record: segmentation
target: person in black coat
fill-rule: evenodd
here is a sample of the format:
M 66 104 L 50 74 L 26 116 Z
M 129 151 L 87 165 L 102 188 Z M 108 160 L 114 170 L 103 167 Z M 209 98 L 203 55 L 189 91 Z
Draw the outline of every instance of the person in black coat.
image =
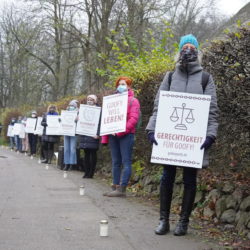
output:
M 29 144 L 30 152 L 29 156 L 32 156 L 36 154 L 37 142 L 38 135 L 33 133 L 28 133 L 28 140 Z M 31 114 L 31 116 L 33 119 L 37 119 L 37 113 L 34 109 Z
M 99 148 L 99 128 L 96 136 L 92 137 L 83 135 L 79 136 L 79 143 L 80 149 L 84 149 L 85 157 L 84 156 L 85 166 L 85 173 L 83 177 L 84 178 L 93 178 L 95 172 L 97 161 L 97 152 Z M 97 99 L 96 95 L 89 95 L 87 98 L 87 105 L 93 105 L 97 106 Z M 99 121 L 99 126 L 97 127 L 100 127 L 100 123 Z
M 50 115 L 58 115 L 57 109 L 55 105 L 50 105 L 47 112 L 43 117 L 41 124 L 44 128 L 42 138 L 42 145 L 45 158 L 45 159 L 40 162 L 44 163 L 48 163 L 51 164 L 54 152 L 54 144 L 58 142 L 59 142 L 59 136 L 53 135 L 46 135 L 47 120 L 47 116 Z

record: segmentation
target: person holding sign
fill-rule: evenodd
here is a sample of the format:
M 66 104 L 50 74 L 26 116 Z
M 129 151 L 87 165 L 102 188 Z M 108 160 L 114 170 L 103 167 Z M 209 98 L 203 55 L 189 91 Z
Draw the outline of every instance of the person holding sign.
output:
M 46 127 L 48 126 L 47 121 L 47 116 L 51 116 L 58 115 L 58 113 L 57 109 L 55 105 L 49 105 L 47 112 L 44 116 L 42 120 L 41 124 L 44 128 L 42 138 L 42 145 L 45 159 L 40 162 L 44 163 L 48 163 L 51 164 L 51 161 L 53 157 L 54 151 L 54 144 L 58 142 L 59 140 L 59 136 L 53 135 L 46 135 Z
M 10 122 L 9 125 L 10 127 L 11 125 L 11 133 L 9 134 L 10 144 L 10 149 L 13 150 L 15 146 L 15 138 L 13 133 L 12 132 L 14 125 L 16 122 L 16 118 L 14 117 L 12 117 Z
M 76 155 L 76 145 L 77 139 L 76 135 L 74 136 L 64 136 L 64 162 L 65 166 L 63 170 L 65 171 L 72 170 L 73 164 L 74 166 L 77 162 Z M 66 109 L 68 111 L 78 111 L 78 106 L 79 102 L 76 100 L 72 100 Z M 76 118 L 75 121 L 76 122 L 77 122 Z
M 97 135 L 95 136 L 79 135 L 79 143 L 80 149 L 84 149 L 85 156 L 84 157 L 85 164 L 84 165 L 85 173 L 83 177 L 84 178 L 93 178 L 95 172 L 97 160 L 97 152 L 99 148 L 99 141 L 100 123 L 100 119 L 97 132 Z M 87 102 L 86 104 L 90 106 L 97 106 L 97 96 L 92 94 L 87 96 Z
M 22 137 L 21 139 L 22 135 L 21 136 L 22 132 L 22 126 L 20 125 L 20 131 L 18 131 L 18 134 L 15 134 L 15 139 L 16 151 L 21 153 L 22 151 Z M 22 124 L 22 118 L 23 120 L 22 116 L 18 116 L 17 122 L 15 123 L 19 124 Z
M 32 156 L 36 154 L 37 141 L 38 135 L 33 133 L 28 133 L 28 137 L 30 152 L 29 156 Z M 37 120 L 37 113 L 34 109 L 31 114 L 31 118 L 35 120 Z
M 114 134 L 102 136 L 102 144 L 110 144 L 112 163 L 112 167 L 113 185 L 111 186 L 112 190 L 111 192 L 104 193 L 105 196 L 112 197 L 126 197 L 126 188 L 128 184 L 131 175 L 132 165 L 132 155 L 134 143 L 134 137 L 136 126 L 140 116 L 140 104 L 138 100 L 134 97 L 134 93 L 132 89 L 132 80 L 127 77 L 119 77 L 116 82 L 116 87 L 117 93 L 122 93 L 127 92 L 128 94 L 127 112 L 126 129 L 125 131 Z M 121 165 L 123 165 L 123 170 L 122 172 Z
M 153 113 L 146 128 L 148 134 L 148 138 L 151 144 L 159 145 L 155 134 L 156 119 L 157 117 L 160 91 L 167 91 L 187 93 L 211 96 L 210 108 L 209 111 L 206 137 L 205 141 L 200 142 L 200 150 L 205 150 L 202 167 L 208 166 L 208 156 L 207 151 L 215 141 L 217 135 L 218 121 L 217 123 L 218 112 L 216 92 L 216 88 L 212 76 L 205 72 L 201 66 L 201 59 L 199 56 L 199 45 L 197 40 L 192 34 L 181 37 L 180 41 L 178 58 L 175 70 L 166 74 L 161 84 L 155 99 Z M 189 219 L 194 203 L 196 192 L 197 168 L 182 166 L 180 163 L 180 167 L 183 167 L 183 175 L 184 191 L 180 216 L 179 221 L 174 231 L 174 235 L 179 236 L 185 235 L 187 232 Z M 156 234 L 161 235 L 168 233 L 170 228 L 169 225 L 169 218 L 173 189 L 173 185 L 175 180 L 176 170 L 176 166 L 170 165 L 164 165 L 163 173 L 160 185 L 160 222 L 155 231 Z M 160 135 L 165 136 L 166 134 Z

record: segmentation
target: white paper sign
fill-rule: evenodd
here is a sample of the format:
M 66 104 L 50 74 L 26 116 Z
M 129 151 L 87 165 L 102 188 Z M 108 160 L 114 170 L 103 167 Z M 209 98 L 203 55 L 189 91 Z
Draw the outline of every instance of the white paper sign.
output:
M 100 117 L 101 108 L 100 107 L 87 105 L 81 104 L 80 107 L 79 114 L 79 118 L 77 124 L 76 130 L 76 134 L 91 136 L 96 136 L 98 128 Z
M 47 115 L 47 124 L 48 126 L 46 128 L 46 135 L 61 135 L 61 123 L 59 121 L 60 116 L 56 115 Z
M 204 150 L 200 150 L 200 147 L 205 140 L 207 128 L 208 118 L 211 96 L 205 95 L 191 94 L 166 91 L 161 91 L 158 110 L 155 133 L 155 138 L 159 145 L 154 145 L 151 157 L 151 162 L 172 165 L 198 168 L 202 168 Z
M 33 134 L 35 130 L 37 119 L 35 118 L 27 118 L 25 130 L 26 133 L 31 133 Z
M 10 125 L 8 126 L 7 137 L 13 137 L 14 136 L 12 132 L 13 131 L 13 127 L 15 126 L 12 125 Z
M 75 120 L 77 116 L 77 111 L 72 111 L 62 110 L 61 113 L 61 123 L 62 135 L 71 136 L 75 136 L 76 127 L 76 123 Z
M 13 132 L 12 130 L 13 135 L 18 135 L 19 137 L 21 133 L 22 135 L 22 129 L 24 129 L 24 128 L 23 124 L 19 123 L 15 123 L 13 127 Z
M 34 134 L 41 135 L 43 134 L 43 130 L 44 128 L 41 124 L 43 118 L 42 117 L 38 117 L 37 120 L 36 127 L 34 133 Z
M 127 110 L 128 102 L 128 92 L 125 92 L 125 93 L 106 96 L 103 99 L 102 113 L 101 122 L 101 128 L 100 135 L 104 135 L 116 133 L 120 132 L 124 132 L 126 129 Z

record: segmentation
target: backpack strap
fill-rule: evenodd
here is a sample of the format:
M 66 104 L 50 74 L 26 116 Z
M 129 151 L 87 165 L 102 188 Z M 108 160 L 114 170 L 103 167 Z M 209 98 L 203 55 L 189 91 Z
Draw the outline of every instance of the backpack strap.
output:
M 171 85 L 173 72 L 171 71 L 170 70 L 168 77 L 168 85 L 169 89 L 167 90 L 170 90 L 170 87 Z
M 203 93 L 204 93 L 209 80 L 210 74 L 208 72 L 202 71 L 202 79 L 201 86 L 202 84 Z

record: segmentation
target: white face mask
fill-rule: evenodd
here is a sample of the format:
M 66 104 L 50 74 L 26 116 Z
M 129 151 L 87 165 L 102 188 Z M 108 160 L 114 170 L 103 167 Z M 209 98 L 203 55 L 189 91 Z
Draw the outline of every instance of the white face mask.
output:
M 87 105 L 94 105 L 95 104 L 94 101 L 90 100 L 88 100 L 87 103 Z
M 37 116 L 34 114 L 32 114 L 31 117 L 34 118 Z

